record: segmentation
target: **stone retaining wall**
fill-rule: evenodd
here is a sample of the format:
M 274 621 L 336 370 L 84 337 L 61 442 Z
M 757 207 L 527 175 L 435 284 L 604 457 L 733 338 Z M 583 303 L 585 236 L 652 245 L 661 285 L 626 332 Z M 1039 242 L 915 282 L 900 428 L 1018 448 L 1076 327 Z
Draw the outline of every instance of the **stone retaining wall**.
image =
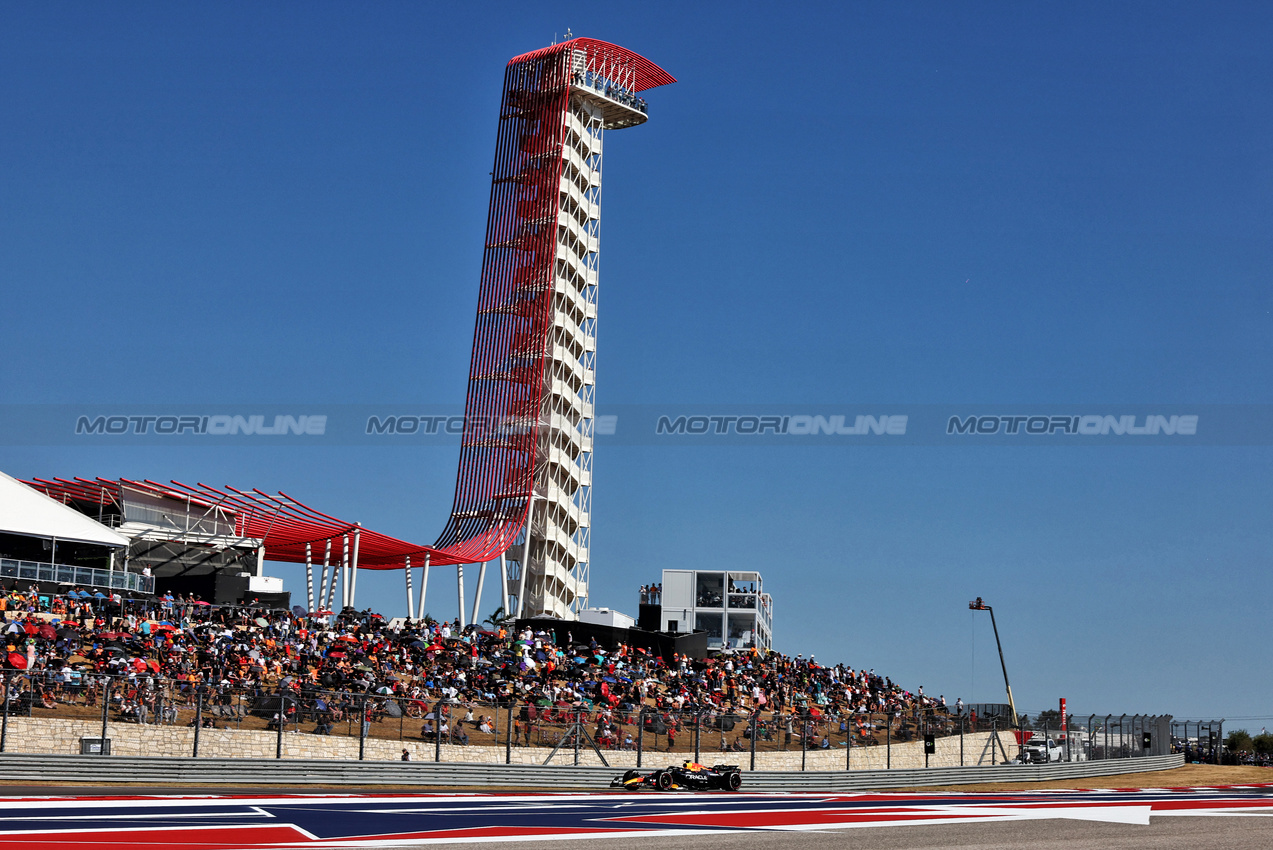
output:
M 100 722 L 19 717 L 8 718 L 5 752 L 79 754 L 81 737 L 99 738 L 102 730 Z M 188 727 L 110 723 L 107 732 L 115 756 L 191 756 L 195 731 Z M 275 758 L 277 743 L 276 732 L 228 729 L 202 729 L 199 738 L 200 757 Z M 926 767 L 922 741 L 854 748 L 848 755 L 849 770 L 913 769 Z M 294 759 L 358 759 L 358 738 L 320 736 L 288 731 L 283 736 L 283 757 Z M 1003 752 L 1015 755 L 1015 740 L 1010 732 L 999 732 L 1000 750 L 991 758 L 991 732 L 964 735 L 962 764 L 968 766 L 1003 763 Z M 364 758 L 368 760 L 399 760 L 405 748 L 415 761 L 434 761 L 436 747 L 431 743 L 366 738 Z M 502 764 L 505 760 L 505 748 L 493 746 L 441 746 L 441 760 L 451 762 Z M 806 771 L 844 771 L 847 753 L 841 747 L 831 750 L 811 750 L 803 755 Z M 769 771 L 801 770 L 801 751 L 757 752 L 756 769 Z M 927 760 L 930 767 L 961 767 L 961 738 L 957 736 L 936 739 L 937 752 Z M 751 754 L 703 749 L 700 757 L 705 763 L 726 762 L 748 768 Z M 542 764 L 552 750 L 544 747 L 513 747 L 511 761 L 516 764 Z M 692 753 L 645 751 L 642 765 L 655 767 L 692 758 Z M 636 767 L 635 751 L 605 751 L 606 760 L 615 768 Z M 563 748 L 554 756 L 552 764 L 573 765 L 574 751 Z M 580 765 L 601 765 L 595 753 L 586 748 L 580 750 Z

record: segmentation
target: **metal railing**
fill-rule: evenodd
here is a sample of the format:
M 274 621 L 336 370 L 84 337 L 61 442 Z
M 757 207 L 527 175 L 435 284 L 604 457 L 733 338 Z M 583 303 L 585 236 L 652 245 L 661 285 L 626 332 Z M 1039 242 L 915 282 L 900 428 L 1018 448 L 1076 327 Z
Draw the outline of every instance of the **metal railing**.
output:
M 284 733 L 357 739 L 360 760 L 369 741 L 398 741 L 441 762 L 444 744 L 452 760 L 458 746 L 498 747 L 505 763 L 528 761 L 579 764 L 582 756 L 592 752 L 608 765 L 607 754 L 628 753 L 620 759 L 644 766 L 666 760 L 729 761 L 756 770 L 758 758 L 773 765 L 767 754 L 786 754 L 785 765 L 798 757 L 801 770 L 914 767 L 921 743 L 924 767 L 940 749 L 941 764 L 994 766 L 1017 760 L 1021 752 L 997 717 L 985 720 L 929 709 L 887 713 L 840 713 L 812 705 L 784 711 L 674 710 L 646 706 L 551 703 L 546 699 L 530 702 L 475 702 L 350 689 L 214 685 L 159 677 L 150 671 L 111 675 L 72 667 L 59 671 L 3 671 L 4 698 L 0 698 L 0 752 L 9 752 L 8 721 L 12 715 L 100 723 L 101 737 L 107 739 L 113 722 L 192 728 L 191 755 L 198 757 L 202 730 L 225 729 L 274 733 L 276 758 L 284 757 Z M 1107 725 L 1097 733 L 1071 733 L 1064 761 L 1089 761 L 1151 755 L 1144 748 L 1093 745 L 1101 733 L 1119 739 Z M 1129 736 L 1140 720 L 1138 715 L 1126 726 Z
M 473 787 L 600 790 L 608 788 L 617 771 L 603 767 L 563 767 L 386 761 L 370 761 L 237 759 L 65 756 L 8 753 L 0 758 L 0 782 L 26 782 L 34 776 L 45 782 L 115 783 L 120 782 L 171 785 L 383 785 L 422 787 Z M 1123 762 L 1090 762 L 1052 765 L 843 772 L 803 772 L 781 771 L 747 774 L 743 791 L 806 791 L 820 793 L 993 782 L 1025 782 L 1093 777 L 1171 769 L 1182 765 L 1184 756 L 1176 754 Z
M 841 715 L 816 708 L 751 713 L 717 709 L 682 711 L 646 707 L 534 702 L 447 701 L 429 697 L 339 689 L 218 686 L 163 678 L 147 671 L 118 676 L 74 668 L 63 671 L 5 671 L 0 678 L 7 681 L 8 698 L 2 700 L 4 717 L 16 715 L 110 722 L 180 725 L 186 727 L 286 732 L 457 745 L 480 745 L 541 749 L 547 754 L 566 746 L 576 757 L 583 750 L 636 752 L 639 761 L 645 753 L 671 752 L 701 757 L 728 753 L 753 763 L 757 753 L 843 751 L 850 762 L 849 750 L 876 746 L 889 755 L 893 746 L 922 740 L 925 735 L 943 737 L 995 730 L 995 721 L 976 724 L 931 710 L 907 713 Z M 1007 754 L 995 754 L 994 763 L 1005 761 Z M 4 735 L 0 732 L 0 753 L 5 749 Z
M 102 588 L 149 594 L 154 592 L 154 577 L 132 572 L 44 562 L 36 562 L 12 559 L 0 559 L 0 578 L 9 578 Z
M 1225 720 L 1173 720 L 1170 725 L 1172 740 L 1172 752 L 1182 753 L 1187 762 L 1219 764 L 1226 758 L 1224 743 L 1223 727 Z
M 648 116 L 648 106 L 643 98 L 628 90 L 624 87 L 610 81 L 598 74 L 588 71 L 582 71 L 574 74 L 573 81 L 576 86 L 584 87 Z

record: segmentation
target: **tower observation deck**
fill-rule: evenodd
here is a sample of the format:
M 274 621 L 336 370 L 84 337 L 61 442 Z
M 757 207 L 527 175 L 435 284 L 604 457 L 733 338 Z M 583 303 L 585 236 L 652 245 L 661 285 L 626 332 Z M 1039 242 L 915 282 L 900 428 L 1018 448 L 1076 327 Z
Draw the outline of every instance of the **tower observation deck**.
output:
M 604 132 L 644 124 L 649 114 L 640 92 L 676 81 L 661 68 L 623 47 L 594 39 L 576 38 L 511 59 L 505 73 L 456 491 L 450 519 L 428 556 L 434 565 L 459 564 L 463 609 L 462 565 L 499 559 L 506 611 L 521 616 L 576 617 L 588 600 L 601 177 Z

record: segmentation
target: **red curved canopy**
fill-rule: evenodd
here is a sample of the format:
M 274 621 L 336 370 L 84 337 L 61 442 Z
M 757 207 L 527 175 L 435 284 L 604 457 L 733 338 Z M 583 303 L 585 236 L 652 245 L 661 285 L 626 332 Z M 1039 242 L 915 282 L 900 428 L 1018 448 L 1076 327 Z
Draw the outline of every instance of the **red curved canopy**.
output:
M 596 39 L 580 37 L 514 57 L 508 64 L 512 65 L 573 49 L 584 50 L 588 70 L 605 75 L 611 66 L 632 66 L 635 80 L 627 87 L 634 91 L 642 91 L 659 86 L 673 83 L 677 81 L 664 69 L 642 56 L 624 47 Z
M 265 559 L 293 563 L 305 563 L 306 543 L 310 544 L 313 558 L 321 561 L 326 541 L 333 540 L 333 558 L 340 554 L 344 536 L 359 532 L 359 568 L 382 569 L 402 569 L 408 556 L 414 565 L 422 565 L 426 553 L 434 566 L 460 563 L 459 559 L 437 549 L 399 539 L 323 513 L 281 492 L 273 495 L 257 489 L 243 491 L 232 487 L 218 488 L 204 484 L 188 485 L 174 481 L 167 485 L 147 480 L 73 479 L 33 479 L 25 483 L 60 501 L 76 501 L 93 505 L 122 504 L 121 488 L 126 486 L 158 497 L 176 499 L 205 510 L 217 509 L 234 522 L 235 534 L 240 537 L 261 540 L 266 550 Z

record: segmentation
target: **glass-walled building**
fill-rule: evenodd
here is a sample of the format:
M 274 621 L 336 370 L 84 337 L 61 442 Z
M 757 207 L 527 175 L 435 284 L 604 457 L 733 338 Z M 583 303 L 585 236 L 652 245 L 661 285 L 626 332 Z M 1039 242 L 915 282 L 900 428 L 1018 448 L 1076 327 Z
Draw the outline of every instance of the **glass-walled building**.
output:
M 755 571 L 664 570 L 661 594 L 661 630 L 676 633 L 703 631 L 707 633 L 709 649 L 771 648 L 772 642 L 772 599 L 763 589 L 762 576 Z

